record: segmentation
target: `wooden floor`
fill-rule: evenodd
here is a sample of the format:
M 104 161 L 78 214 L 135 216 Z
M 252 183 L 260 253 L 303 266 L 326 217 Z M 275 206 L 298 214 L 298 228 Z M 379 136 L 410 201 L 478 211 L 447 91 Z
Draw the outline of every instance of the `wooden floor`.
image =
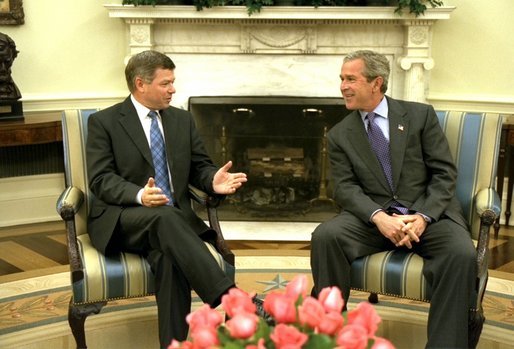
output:
M 35 224 L 0 228 L 0 282 L 27 277 L 47 274 L 67 270 L 68 259 L 67 255 L 65 230 L 63 222 L 50 222 Z M 490 250 L 489 269 L 499 272 L 500 274 L 507 273 L 514 279 L 514 227 L 508 227 L 502 226 L 499 233 L 498 239 L 491 239 Z M 236 242 L 232 241 L 228 243 L 232 249 L 243 250 L 257 250 L 261 249 L 272 250 L 299 250 L 308 251 L 309 247 L 308 243 L 299 243 L 289 242 L 285 243 L 271 242 Z

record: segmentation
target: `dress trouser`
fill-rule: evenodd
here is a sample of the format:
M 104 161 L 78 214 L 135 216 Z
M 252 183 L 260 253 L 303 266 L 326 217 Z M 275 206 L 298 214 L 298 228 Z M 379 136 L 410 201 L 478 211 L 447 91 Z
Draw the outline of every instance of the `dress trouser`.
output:
M 221 297 L 229 289 L 235 286 L 233 281 L 225 274 L 207 248 L 201 236 L 197 235 L 191 228 L 185 215 L 179 208 L 167 206 L 151 208 L 141 206 L 125 208 L 121 215 L 117 231 L 113 237 L 114 241 L 112 245 L 124 251 L 139 253 L 146 255 L 155 277 L 156 297 L 158 312 L 160 346 L 166 349 L 173 339 L 181 341 L 186 339 L 188 332 L 188 326 L 185 319 L 191 308 L 191 288 L 195 291 L 202 300 L 214 307 L 219 305 Z
M 448 218 L 444 218 L 435 223 L 430 224 L 422 235 L 419 243 L 414 243 L 412 251 L 424 258 L 423 273 L 431 287 L 432 295 L 428 321 L 428 339 L 427 348 L 468 348 L 468 319 L 469 309 L 473 308 L 476 300 L 476 252 L 468 231 Z M 339 286 L 345 300 L 349 300 L 351 264 L 356 258 L 386 250 L 391 250 L 397 248 L 381 234 L 375 226 L 363 222 L 348 212 L 343 213 L 318 226 L 313 233 L 311 244 L 311 265 L 315 287 L 313 293 L 318 294 L 324 287 Z

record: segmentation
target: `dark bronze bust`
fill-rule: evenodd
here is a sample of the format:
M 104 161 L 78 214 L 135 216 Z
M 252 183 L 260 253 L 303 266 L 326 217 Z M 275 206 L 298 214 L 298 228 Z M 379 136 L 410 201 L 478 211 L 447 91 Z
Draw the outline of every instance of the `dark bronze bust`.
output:
M 14 60 L 18 54 L 14 41 L 8 36 L 0 32 L 0 100 L 4 101 L 7 100 L 17 100 L 21 98 L 21 95 L 11 76 L 11 68 Z
M 23 119 L 23 113 L 22 104 L 19 100 L 21 96 L 20 92 L 13 80 L 11 76 L 11 69 L 14 59 L 19 55 L 14 42 L 7 34 L 0 33 L 0 120 L 12 120 Z

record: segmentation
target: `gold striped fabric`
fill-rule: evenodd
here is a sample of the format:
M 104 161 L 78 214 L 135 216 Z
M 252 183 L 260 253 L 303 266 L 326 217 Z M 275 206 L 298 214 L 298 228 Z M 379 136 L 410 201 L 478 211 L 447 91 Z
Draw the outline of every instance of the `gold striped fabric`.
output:
M 477 240 L 480 227 L 480 214 L 487 210 L 493 210 L 499 217 L 501 205 L 498 196 L 495 192 L 495 186 L 497 163 L 502 124 L 502 116 L 494 113 L 475 113 L 456 111 L 437 111 L 437 115 L 448 140 L 451 152 L 458 169 L 458 177 L 456 194 L 463 207 L 465 217 L 468 221 L 471 228 L 472 237 Z M 429 302 L 432 292 L 422 273 L 423 259 L 417 255 L 403 251 L 386 251 L 358 259 L 352 263 L 352 288 L 365 291 Z
M 376 293 L 426 301 L 430 299 L 429 289 L 427 287 L 425 278 L 422 276 L 423 260 L 418 255 L 401 250 L 396 251 L 386 251 L 360 258 L 353 262 L 352 267 L 352 277 L 351 284 L 353 289 Z
M 98 252 L 92 245 L 88 234 L 81 234 L 78 239 L 81 258 L 84 264 L 84 279 L 73 284 L 73 300 L 74 304 L 92 303 L 132 297 L 140 297 L 154 294 L 154 278 L 149 265 L 144 257 L 136 254 L 128 253 L 121 253 L 110 256 L 105 256 Z M 235 272 L 234 267 L 224 261 L 222 257 L 211 244 L 206 242 L 205 244 L 222 269 L 229 275 L 233 276 Z
M 87 119 L 96 109 L 86 110 L 66 110 L 63 114 L 62 124 L 63 128 L 65 155 L 66 181 L 68 188 L 59 199 L 68 202 L 77 202 L 77 188 L 85 194 L 85 200 L 75 218 L 79 251 L 83 264 L 84 278 L 72 284 L 73 294 L 73 303 L 78 304 L 91 303 L 126 298 L 146 296 L 154 294 L 154 279 L 149 265 L 145 259 L 140 255 L 128 253 L 121 253 L 110 256 L 104 256 L 93 247 L 87 233 L 87 214 L 89 210 L 89 192 L 85 160 L 85 148 L 87 136 Z M 206 242 L 207 247 L 220 266 L 233 280 L 236 268 L 228 264 L 212 245 Z
M 491 193 L 495 187 L 497 164 L 502 124 L 502 116 L 496 113 L 475 113 L 455 111 L 437 111 L 439 121 L 447 137 L 453 157 L 458 169 L 457 196 L 463 207 L 465 217 L 471 226 L 471 232 L 474 239 L 478 238 L 480 222 L 479 214 L 487 208 L 492 208 L 499 215 L 501 207 L 500 203 L 495 201 L 495 196 Z M 474 202 L 478 195 L 479 202 Z
M 66 185 L 77 187 L 85 194 L 89 193 L 86 163 L 85 147 L 87 136 L 87 120 L 90 115 L 99 109 L 90 109 L 80 110 L 74 109 L 72 110 L 65 110 L 62 117 L 63 139 L 64 147 L 65 171 Z M 80 210 L 79 214 L 75 218 L 75 222 L 77 235 L 87 234 L 87 216 L 89 209 L 88 195 L 86 195 L 86 199 Z

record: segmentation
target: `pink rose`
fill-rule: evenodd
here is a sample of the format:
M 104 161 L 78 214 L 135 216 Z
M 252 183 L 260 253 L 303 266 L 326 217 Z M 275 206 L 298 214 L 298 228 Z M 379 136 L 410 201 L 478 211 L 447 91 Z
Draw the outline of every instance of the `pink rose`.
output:
M 223 322 L 223 316 L 217 311 L 211 308 L 208 304 L 204 304 L 199 308 L 195 311 L 187 315 L 186 320 L 190 327 L 192 332 L 197 328 L 208 326 L 206 327 L 216 327 Z
M 266 349 L 265 344 L 264 338 L 260 338 L 257 343 L 257 345 L 255 345 L 251 344 L 246 346 L 245 349 Z
M 318 326 L 318 331 L 325 334 L 330 335 L 334 335 L 342 328 L 344 321 L 342 314 L 338 312 L 331 312 L 326 314 L 325 314 Z
M 373 337 L 376 331 L 381 320 L 374 308 L 370 303 L 366 302 L 360 302 L 356 308 L 348 312 L 348 324 L 355 324 L 361 326 L 366 330 L 369 337 Z
M 278 324 L 270 336 L 271 339 L 275 345 L 276 349 L 299 349 L 307 342 L 308 338 L 307 334 L 300 332 L 296 327 L 288 325 L 282 324 Z
M 305 298 L 307 294 L 307 276 L 303 274 L 296 275 L 287 285 L 285 290 L 285 294 L 289 297 L 293 298 L 295 301 L 298 300 L 299 296 L 302 296 L 302 298 Z
M 223 295 L 222 300 L 222 306 L 225 311 L 229 317 L 233 317 L 236 314 L 241 312 L 254 313 L 256 312 L 256 308 L 255 304 L 253 304 L 251 296 L 247 293 L 237 288 L 231 288 L 227 294 Z
M 175 340 L 174 339 L 170 345 L 167 349 L 193 349 L 195 348 L 192 342 L 189 341 L 179 342 Z
M 306 325 L 313 329 L 318 327 L 322 320 L 325 315 L 325 311 L 323 307 L 320 302 L 316 299 L 309 296 L 303 302 L 298 308 L 298 313 L 300 322 L 302 325 Z
M 326 312 L 332 312 L 332 311 L 341 313 L 344 305 L 344 301 L 342 297 L 341 291 L 336 287 L 327 287 L 322 289 L 318 297 L 318 299 L 324 307 Z
M 181 348 L 181 343 L 178 341 L 174 339 L 173 339 L 170 345 L 169 345 L 167 349 L 172 349 Z
M 275 321 L 279 323 L 294 323 L 296 320 L 296 311 L 295 300 L 283 294 L 275 292 L 271 292 L 273 293 L 268 294 L 264 300 L 264 310 L 274 317 Z
M 364 349 L 367 347 L 368 339 L 366 331 L 364 328 L 358 325 L 346 325 L 339 333 L 336 339 L 336 341 L 338 348 L 347 349 Z
M 231 337 L 239 339 L 246 339 L 252 336 L 256 332 L 259 321 L 259 317 L 252 313 L 238 313 L 232 318 L 226 322 L 226 326 L 229 332 Z
M 391 342 L 385 339 L 380 337 L 376 337 L 373 345 L 371 348 L 372 349 L 394 349 L 394 347 Z
M 212 327 L 205 326 L 195 329 L 195 331 L 191 331 L 190 335 L 194 344 L 193 348 L 204 349 L 211 348 L 219 345 L 219 340 L 217 334 L 217 329 Z

